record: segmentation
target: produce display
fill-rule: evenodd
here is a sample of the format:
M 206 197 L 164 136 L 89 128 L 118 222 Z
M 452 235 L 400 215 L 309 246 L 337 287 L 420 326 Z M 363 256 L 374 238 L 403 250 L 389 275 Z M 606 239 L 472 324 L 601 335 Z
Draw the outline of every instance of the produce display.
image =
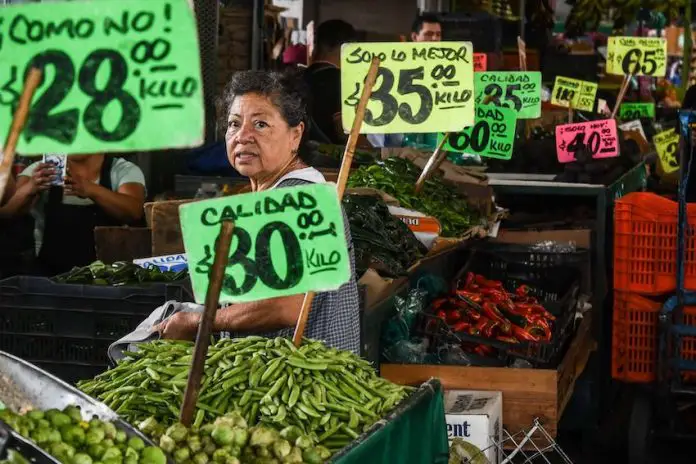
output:
M 316 443 L 336 451 L 356 438 L 406 397 L 413 388 L 397 385 L 377 376 L 371 365 L 354 354 L 326 347 L 322 342 L 305 339 L 298 349 L 286 338 L 269 339 L 257 336 L 238 339 L 222 339 L 209 348 L 193 425 L 198 426 L 215 420 L 226 413 L 237 411 L 248 425 L 268 424 L 280 428 L 294 426 Z M 193 343 L 161 340 L 140 345 L 137 352 L 127 353 L 128 357 L 113 369 L 99 375 L 95 379 L 79 383 L 78 387 L 86 393 L 102 401 L 130 423 L 138 423 L 151 418 L 164 426 L 173 425 L 177 420 L 191 364 Z
M 452 294 L 435 300 L 430 307 L 440 319 L 444 320 L 454 333 L 460 333 L 492 339 L 506 343 L 515 344 L 532 342 L 537 343 L 549 343 L 552 338 L 552 325 L 556 318 L 543 307 L 534 296 L 529 295 L 529 287 L 521 285 L 513 293 L 504 290 L 502 282 L 487 279 L 483 276 L 469 272 Z M 490 354 L 493 350 L 490 346 L 480 344 L 473 346 L 473 352 L 482 356 Z
M 335 160 L 337 165 L 339 165 L 343 157 L 345 149 L 345 145 L 323 144 L 315 143 L 311 141 L 307 144 L 311 154 L 328 157 Z M 356 148 L 353 157 L 353 164 L 373 164 L 378 158 L 380 153 L 379 149 L 365 150 L 367 149 Z
M 391 214 L 383 200 L 375 196 L 361 195 L 346 195 L 342 201 L 350 224 L 352 238 L 355 252 L 356 268 L 360 277 L 368 268 L 374 269 L 383 276 L 394 277 L 406 274 L 409 267 L 426 255 L 427 249 L 415 236 L 408 226 Z
M 156 282 L 171 282 L 180 280 L 184 278 L 188 275 L 188 270 L 183 270 L 178 272 L 166 271 L 162 271 L 157 266 L 152 266 L 146 269 L 130 262 L 116 262 L 110 265 L 105 264 L 100 261 L 96 261 L 88 266 L 74 268 L 70 271 L 55 277 L 55 281 L 61 283 L 116 286 L 129 285 L 133 285 Z
M 321 464 L 333 454 L 326 446 L 316 446 L 314 441 L 295 426 L 289 426 L 279 430 L 267 424 L 249 427 L 247 421 L 237 412 L 225 414 L 211 423 L 189 429 L 177 422 L 164 430 L 153 417 L 140 423 L 140 430 L 153 439 L 157 440 L 161 448 L 172 456 L 176 463 L 206 464 L 210 462 L 225 464 L 258 463 L 273 463 L 291 464 L 298 463 Z
M 30 440 L 62 463 L 73 464 L 91 464 L 95 462 L 106 464 L 166 464 L 166 456 L 160 448 L 146 445 L 144 441 L 137 437 L 128 437 L 125 431 L 119 430 L 112 422 L 105 422 L 95 418 L 87 421 L 82 416 L 80 409 L 74 406 L 69 406 L 62 410 L 52 409 L 46 411 L 32 410 L 23 415 L 17 414 L 8 409 L 0 411 L 0 419 L 21 435 Z
M 365 187 L 377 189 L 386 193 L 397 199 L 401 207 L 415 210 L 436 218 L 440 221 L 442 228 L 441 236 L 454 237 L 460 236 L 479 220 L 479 214 L 470 207 L 465 196 L 457 192 L 454 187 L 435 175 L 427 179 L 420 194 L 415 194 L 415 184 L 422 170 L 409 160 L 395 157 L 387 159 L 375 165 L 361 167 L 352 173 L 349 178 L 347 184 L 348 188 L 359 187 Z

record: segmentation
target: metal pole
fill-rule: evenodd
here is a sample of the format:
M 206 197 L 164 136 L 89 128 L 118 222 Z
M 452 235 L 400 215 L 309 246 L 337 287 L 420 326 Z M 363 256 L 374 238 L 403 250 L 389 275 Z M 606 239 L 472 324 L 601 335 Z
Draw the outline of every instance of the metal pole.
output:
M 253 26 L 252 30 L 251 57 L 251 70 L 260 70 L 263 66 L 263 40 L 264 18 L 264 0 L 253 0 L 252 22 Z

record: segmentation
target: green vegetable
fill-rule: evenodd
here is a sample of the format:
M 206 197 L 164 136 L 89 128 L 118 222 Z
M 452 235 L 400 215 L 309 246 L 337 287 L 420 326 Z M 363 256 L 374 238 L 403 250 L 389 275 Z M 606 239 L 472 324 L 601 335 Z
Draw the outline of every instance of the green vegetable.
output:
M 56 412 L 58 413 L 52 415 L 49 419 L 52 425 L 57 428 L 71 424 L 72 421 L 69 415 L 60 412 Z
M 173 438 L 167 435 L 162 435 L 160 438 L 159 445 L 164 451 L 168 453 L 172 453 L 175 449 L 176 447 L 176 443 Z
M 142 451 L 145 447 L 145 444 L 143 440 L 138 437 L 131 437 L 128 441 L 127 446 L 138 452 Z
M 362 167 L 351 173 L 347 183 L 347 188 L 362 187 L 375 188 L 394 197 L 398 200 L 401 207 L 416 210 L 438 219 L 442 227 L 442 235 L 446 237 L 456 237 L 460 236 L 478 221 L 478 214 L 470 207 L 466 197 L 456 191 L 456 187 L 447 183 L 440 177 L 433 176 L 426 181 L 420 194 L 415 194 L 415 184 L 422 170 L 409 160 L 393 157 L 374 165 Z
M 292 447 L 287 440 L 282 439 L 274 442 L 272 446 L 273 454 L 279 459 L 284 458 L 290 454 Z
M 235 436 L 232 428 L 227 425 L 216 425 L 211 434 L 211 437 L 218 446 L 231 445 L 234 441 Z
M 91 464 L 93 463 L 93 459 L 87 454 L 83 453 L 76 453 L 73 458 L 72 460 L 72 464 Z
M 173 455 L 175 462 L 179 463 L 180 464 L 186 461 L 190 457 L 190 453 L 189 449 L 185 447 L 180 447 L 182 448 L 177 448 Z
M 88 445 L 98 444 L 102 442 L 105 438 L 105 432 L 103 428 L 99 427 L 92 427 L 91 425 L 86 434 L 85 439 L 85 443 Z
M 166 430 L 166 435 L 170 437 L 177 443 L 184 441 L 186 439 L 188 432 L 187 428 L 183 424 L 179 423 L 175 423 Z
M 100 261 L 96 261 L 90 265 L 82 267 L 74 267 L 71 271 L 54 277 L 55 282 L 64 283 L 102 285 L 118 286 L 125 285 L 139 285 L 144 283 L 157 282 L 174 282 L 185 278 L 188 274 L 187 270 L 177 272 L 160 270 L 157 266 L 152 265 L 146 269 L 139 266 L 131 262 L 117 262 L 111 265 L 106 265 Z
M 73 446 L 78 446 L 82 445 L 85 441 L 85 434 L 84 430 L 80 427 L 76 425 L 67 425 L 60 427 L 60 433 L 62 438 L 64 442 L 69 444 Z
M 139 464 L 166 464 L 166 457 L 162 450 L 158 448 L 154 447 L 147 447 L 142 451 L 140 459 Z
M 311 464 L 322 464 L 323 461 L 318 452 L 314 448 L 310 448 L 303 451 L 303 459 L 306 463 Z

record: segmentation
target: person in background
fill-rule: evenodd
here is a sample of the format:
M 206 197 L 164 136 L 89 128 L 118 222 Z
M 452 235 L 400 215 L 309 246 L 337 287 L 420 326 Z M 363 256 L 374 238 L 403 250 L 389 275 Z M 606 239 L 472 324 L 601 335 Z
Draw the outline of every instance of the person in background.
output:
M 304 78 L 309 88 L 311 95 L 311 100 L 309 106 L 309 113 L 311 121 L 310 130 L 318 130 L 319 134 L 310 132 L 311 139 L 337 144 L 345 144 L 347 137 L 342 130 L 341 111 L 341 86 L 340 63 L 340 52 L 342 44 L 356 41 L 356 32 L 352 25 L 342 20 L 335 19 L 323 22 L 317 27 L 315 35 L 315 45 L 311 65 L 304 71 Z
M 98 154 L 68 156 L 63 188 L 51 185 L 57 175 L 51 164 L 40 162 L 33 163 L 21 173 L 16 183 L 16 189 L 5 205 L 5 215 L 16 216 L 31 212 L 35 219 L 35 237 L 38 254 L 36 272 L 40 275 L 53 276 L 67 271 L 76 266 L 88 265 L 96 259 L 94 232 L 95 226 L 114 226 L 135 224 L 142 219 L 145 196 L 145 182 L 143 173 L 136 165 L 124 159 Z
M 437 15 L 430 13 L 423 13 L 416 18 L 412 26 L 411 39 L 414 42 L 438 42 L 442 40 L 442 23 L 440 19 Z

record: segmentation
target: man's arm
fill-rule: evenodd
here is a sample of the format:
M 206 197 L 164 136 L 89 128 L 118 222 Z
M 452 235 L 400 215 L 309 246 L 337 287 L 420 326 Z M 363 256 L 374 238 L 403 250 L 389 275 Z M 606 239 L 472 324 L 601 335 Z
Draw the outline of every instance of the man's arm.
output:
M 90 193 L 90 198 L 111 216 L 127 223 L 140 219 L 144 213 L 143 208 L 145 193 L 144 187 L 138 183 L 128 183 L 120 186 L 116 193 L 97 184 L 93 184 L 93 189 Z

